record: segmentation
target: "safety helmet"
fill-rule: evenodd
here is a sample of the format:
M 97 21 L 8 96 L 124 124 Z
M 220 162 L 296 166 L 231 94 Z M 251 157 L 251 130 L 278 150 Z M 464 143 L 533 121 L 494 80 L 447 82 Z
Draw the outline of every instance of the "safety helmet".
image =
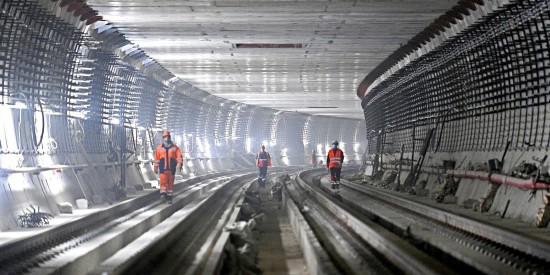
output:
M 170 132 L 168 130 L 164 130 L 162 137 L 163 137 L 163 138 L 167 136 L 171 136 Z
M 332 145 L 334 145 L 338 146 L 339 144 L 338 140 L 334 140 L 332 143 Z

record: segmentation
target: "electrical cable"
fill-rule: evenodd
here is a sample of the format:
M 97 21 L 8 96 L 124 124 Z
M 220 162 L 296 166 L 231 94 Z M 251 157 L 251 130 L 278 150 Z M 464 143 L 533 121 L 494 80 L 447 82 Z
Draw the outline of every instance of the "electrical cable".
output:
M 48 115 L 48 137 L 49 137 L 47 145 L 49 154 L 50 153 L 53 153 L 53 151 L 57 150 L 58 146 L 58 145 L 55 139 L 51 137 L 51 115 L 52 114 Z
M 40 108 L 42 127 L 40 137 L 38 141 L 37 142 L 36 133 L 36 123 L 32 123 L 32 138 L 36 149 L 37 149 L 42 145 L 45 129 L 45 117 L 43 108 L 43 104 L 38 96 L 38 104 Z M 31 113 L 34 117 L 34 105 L 32 105 Z

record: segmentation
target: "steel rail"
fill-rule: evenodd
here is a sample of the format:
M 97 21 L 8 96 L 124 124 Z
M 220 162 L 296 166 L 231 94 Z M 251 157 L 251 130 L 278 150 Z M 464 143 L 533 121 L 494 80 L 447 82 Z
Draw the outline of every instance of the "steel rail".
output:
M 248 183 L 257 177 L 256 172 L 252 173 L 248 170 L 229 181 L 224 182 L 209 190 L 202 192 L 200 197 L 196 197 L 184 205 L 176 201 L 177 209 L 171 216 L 140 236 L 96 266 L 92 274 L 150 273 L 157 274 L 195 274 L 200 273 L 213 250 L 216 242 L 220 236 L 226 223 L 231 216 L 232 209 L 241 209 L 235 204 L 239 199 L 243 185 L 247 186 Z M 286 168 L 271 168 L 271 171 L 281 171 Z M 173 256 L 168 258 L 164 257 L 167 253 Z
M 151 230 L 139 237 L 99 265 L 91 274 L 137 274 L 141 273 L 154 274 L 181 274 L 191 267 L 197 253 L 212 229 L 216 228 L 216 224 L 226 208 L 226 203 L 239 194 L 235 191 L 254 178 L 256 174 L 248 173 L 230 181 L 221 184 L 219 188 L 210 190 L 198 199 L 180 209 L 170 217 Z M 230 208 L 235 205 L 231 204 Z
M 345 225 L 339 222 L 337 218 L 329 211 L 325 207 L 309 196 L 309 191 L 301 188 L 300 184 L 290 184 L 285 186 L 285 190 L 288 195 L 301 210 L 305 220 L 314 232 L 325 253 L 331 256 L 329 261 L 321 264 L 325 265 L 319 269 L 328 274 L 333 274 L 337 273 L 346 274 L 389 274 L 400 273 L 394 266 L 385 259 L 372 247 L 364 242 L 361 236 L 357 235 Z M 334 271 L 329 271 L 332 264 Z
M 350 181 L 343 181 L 347 187 L 367 194 L 378 199 L 380 199 L 412 212 L 432 219 L 470 233 L 509 247 L 522 251 L 526 253 L 550 262 L 550 244 L 541 240 L 538 240 L 521 234 L 521 232 L 515 232 L 499 227 L 494 226 L 478 221 L 439 209 L 420 203 L 408 200 L 399 196 L 397 196 L 369 187 L 349 182 Z
M 224 261 L 224 252 L 230 240 L 230 232 L 223 230 L 217 238 L 209 240 L 210 244 L 202 247 L 199 253 L 208 254 L 207 259 L 204 259 L 201 263 L 194 262 L 191 267 L 188 273 L 191 274 L 196 274 L 198 270 L 202 267 L 201 274 L 220 274 Z M 226 222 L 221 224 L 226 226 L 237 221 L 241 212 L 241 207 L 244 202 L 245 196 L 241 196 L 229 211 L 227 219 L 220 219 Z M 208 250 L 208 247 L 212 248 L 209 252 L 201 250 Z M 217 228 L 219 233 L 219 228 Z
M 26 238 L 18 239 L 0 246 L 0 271 L 25 261 L 33 255 L 37 255 L 70 240 L 87 233 L 94 229 L 103 225 L 107 219 L 107 221 L 113 220 L 152 204 L 158 200 L 158 192 L 150 192 L 149 194 L 136 198 L 128 200 L 88 215 L 77 220 L 53 227 L 50 229 Z M 175 185 L 174 191 L 179 192 L 191 185 L 202 181 L 227 176 L 239 171 L 232 171 L 206 175 L 187 180 Z M 251 171 L 249 169 L 244 171 Z
M 376 249 L 398 268 L 404 272 L 411 274 L 452 274 L 452 271 L 423 252 L 419 250 L 409 243 L 381 226 L 369 220 L 356 217 L 355 213 L 352 213 L 348 210 L 343 208 L 331 198 L 323 192 L 319 192 L 319 189 L 314 188 L 303 179 L 308 174 L 321 172 L 318 170 L 310 170 L 299 174 L 297 178 L 297 183 L 308 192 L 311 196 L 339 219 L 339 221 L 346 225 L 357 234 L 363 238 L 363 240 Z
M 190 267 L 185 270 L 181 270 L 180 273 L 191 274 L 220 274 L 226 260 L 225 251 L 229 245 L 231 233 L 224 229 L 225 228 L 238 221 L 241 213 L 241 208 L 245 200 L 244 191 L 250 187 L 250 183 L 246 183 L 242 189 L 243 191 L 237 194 L 239 196 L 230 201 L 236 201 L 228 206 L 216 225 L 216 227 L 201 247 Z M 276 169 L 277 173 L 284 173 L 293 172 L 299 168 L 291 168 L 289 169 Z M 272 173 L 269 177 L 273 177 Z

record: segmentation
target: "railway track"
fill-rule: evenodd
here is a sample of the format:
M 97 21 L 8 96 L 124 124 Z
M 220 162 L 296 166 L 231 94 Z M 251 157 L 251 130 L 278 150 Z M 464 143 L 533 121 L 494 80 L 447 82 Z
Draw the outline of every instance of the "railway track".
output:
M 344 205 L 339 201 L 338 196 L 334 197 L 332 192 L 326 194 L 320 186 L 319 178 L 327 173 L 323 170 L 311 170 L 300 173 L 296 178 L 294 186 L 288 186 L 291 197 L 306 209 L 305 214 L 317 237 L 340 274 L 455 274 L 452 270 L 443 264 L 436 262 L 428 255 L 416 248 L 406 240 L 400 238 L 382 226 L 370 220 L 361 214 Z M 298 196 L 294 195 L 293 189 L 298 190 Z
M 230 233 L 225 229 L 239 220 L 247 189 L 257 180 L 257 173 L 248 173 L 237 177 L 206 192 L 200 197 L 184 206 L 153 229 L 145 233 L 98 265 L 90 274 L 216 274 L 220 272 L 226 258 L 226 248 L 230 240 Z M 272 168 L 269 176 L 279 172 L 294 172 L 298 168 Z
M 343 181 L 339 194 L 329 190 L 324 169 L 299 171 L 300 167 L 270 168 L 270 177 L 282 173 L 295 173 L 295 180 L 283 184 L 282 205 L 287 212 L 295 236 L 302 247 L 302 252 L 310 274 L 457 274 L 461 273 L 486 274 L 547 274 L 549 248 L 547 244 L 538 242 L 505 230 L 471 220 L 376 189 Z M 199 177 L 176 185 L 173 205 L 159 203 L 157 191 L 127 201 L 37 235 L 2 246 L 0 250 L 0 274 L 219 274 L 227 271 L 228 252 L 232 238 L 226 228 L 240 220 L 247 190 L 256 179 L 256 171 L 252 169 L 238 172 L 221 173 Z
M 219 173 L 197 177 L 175 185 L 175 198 L 173 205 L 163 204 L 159 201 L 158 191 L 154 190 L 143 196 L 125 201 L 101 211 L 86 216 L 82 218 L 56 227 L 31 237 L 22 239 L 3 245 L 0 249 L 0 274 L 49 274 L 53 273 L 78 274 L 89 271 L 107 257 L 117 251 L 137 237 L 155 226 L 175 213 L 181 208 L 219 186 L 244 175 L 250 175 L 253 170 L 248 171 Z
M 326 172 L 311 170 L 301 173 L 297 178 L 297 185 L 314 200 L 330 213 L 323 218 L 337 220 L 363 239 L 365 243 L 373 247 L 399 270 L 408 273 L 433 273 L 465 272 L 491 274 L 548 274 L 550 246 L 546 243 L 509 231 L 437 209 L 373 188 L 344 181 L 338 195 L 329 189 L 327 184 L 321 184 L 321 176 Z M 392 241 L 397 236 L 400 240 L 395 246 L 391 247 Z M 414 257 L 420 255 L 427 258 L 427 262 Z M 440 267 L 434 269 L 436 262 Z M 444 271 L 441 267 L 449 269 Z

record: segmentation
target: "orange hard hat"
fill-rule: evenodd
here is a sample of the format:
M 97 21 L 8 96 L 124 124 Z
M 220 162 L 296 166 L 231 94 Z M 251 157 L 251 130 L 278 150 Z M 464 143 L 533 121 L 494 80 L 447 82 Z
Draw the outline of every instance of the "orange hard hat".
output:
M 163 138 L 167 136 L 171 136 L 170 132 L 168 130 L 164 130 L 162 137 L 163 137 Z

